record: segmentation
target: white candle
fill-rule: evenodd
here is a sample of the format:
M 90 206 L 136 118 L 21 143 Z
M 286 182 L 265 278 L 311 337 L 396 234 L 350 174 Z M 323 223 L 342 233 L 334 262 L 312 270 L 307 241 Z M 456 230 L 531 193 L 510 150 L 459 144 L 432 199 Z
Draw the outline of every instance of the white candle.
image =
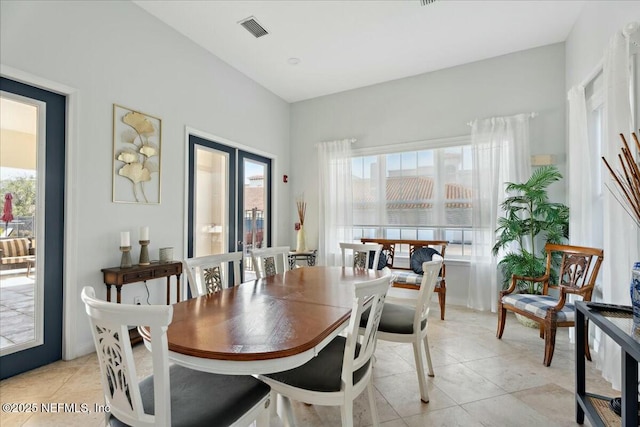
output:
M 130 233 L 127 231 L 123 232 L 121 232 L 121 243 L 120 245 L 124 247 L 130 246 Z
M 145 226 L 140 228 L 140 240 L 145 241 L 149 240 L 149 227 L 147 226 Z

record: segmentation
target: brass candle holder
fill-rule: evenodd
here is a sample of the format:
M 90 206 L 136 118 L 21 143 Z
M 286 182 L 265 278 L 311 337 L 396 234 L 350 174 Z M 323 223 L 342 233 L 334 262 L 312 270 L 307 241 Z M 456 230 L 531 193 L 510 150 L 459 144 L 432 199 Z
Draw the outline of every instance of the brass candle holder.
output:
M 122 252 L 120 268 L 128 268 L 132 267 L 132 262 L 130 253 L 131 249 L 131 246 L 120 246 L 119 248 Z
M 150 240 L 140 240 L 139 242 L 141 246 L 141 250 L 139 260 L 139 265 L 149 265 L 150 263 L 149 259 L 148 246 L 150 242 Z

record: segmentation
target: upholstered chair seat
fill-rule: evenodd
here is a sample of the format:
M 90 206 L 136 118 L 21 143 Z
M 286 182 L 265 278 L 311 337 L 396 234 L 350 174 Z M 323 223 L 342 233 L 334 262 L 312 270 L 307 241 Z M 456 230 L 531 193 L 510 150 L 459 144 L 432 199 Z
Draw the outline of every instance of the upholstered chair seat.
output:
M 532 314 L 536 317 L 541 318 L 545 317 L 549 308 L 557 306 L 558 302 L 557 298 L 552 296 L 544 295 L 514 294 L 508 294 L 503 299 L 503 304 L 507 304 Z M 564 322 L 568 321 L 573 323 L 575 316 L 575 306 L 571 303 L 565 303 L 563 307 L 560 310 L 556 311 L 556 317 L 557 321 Z
M 380 332 L 400 334 L 413 334 L 413 322 L 415 315 L 415 308 L 409 306 L 385 302 L 378 329 Z M 427 319 L 421 320 L 421 329 L 425 328 L 427 323 Z M 368 317 L 369 313 L 367 310 L 363 315 L 363 325 Z
M 267 377 L 288 385 L 298 388 L 321 392 L 339 392 L 341 388 L 341 383 L 342 367 L 346 342 L 344 337 L 338 336 L 319 352 L 318 355 L 305 364 L 299 367 L 290 370 L 267 375 Z M 364 365 L 353 373 L 353 382 L 358 383 L 364 376 L 370 364 L 370 360 Z M 356 345 L 356 356 L 358 355 L 361 346 L 358 342 Z
M 209 374 L 193 370 L 173 364 L 170 368 L 171 427 L 188 426 L 192 427 L 199 426 L 205 427 L 214 426 L 231 426 L 244 414 L 250 410 L 255 404 L 270 393 L 270 387 L 258 380 L 250 376 L 240 376 Z M 149 376 L 140 382 L 139 386 L 144 412 L 151 415 L 155 413 L 153 389 L 154 385 L 153 376 Z M 111 416 L 110 422 L 111 426 L 123 427 L 128 425 Z

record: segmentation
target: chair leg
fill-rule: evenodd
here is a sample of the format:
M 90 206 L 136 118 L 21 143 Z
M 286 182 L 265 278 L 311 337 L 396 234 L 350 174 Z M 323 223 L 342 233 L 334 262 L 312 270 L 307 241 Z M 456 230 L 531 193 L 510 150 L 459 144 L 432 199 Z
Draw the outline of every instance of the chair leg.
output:
M 440 314 L 441 320 L 445 320 L 445 313 L 446 293 L 446 288 L 442 288 L 438 293 L 438 297 L 440 309 Z
M 347 399 L 341 407 L 341 411 L 342 427 L 353 427 L 353 400 Z
M 544 339 L 545 335 L 543 334 L 545 333 L 544 324 L 541 323 L 539 326 L 539 330 L 540 338 L 543 339 Z
M 499 340 L 502 337 L 504 330 L 506 318 L 506 310 L 500 302 L 498 309 L 498 327 L 496 336 Z
M 283 421 L 284 427 L 293 427 L 296 425 L 293 417 L 293 413 L 291 403 L 288 397 L 278 394 L 278 401 L 279 407 L 281 403 L 282 411 L 280 414 L 280 416 Z
M 258 416 L 255 421 L 255 427 L 270 427 L 271 408 L 265 408 Z M 269 405 L 272 406 L 276 406 L 274 405 Z
M 430 377 L 434 377 L 434 373 L 431 359 L 429 346 L 428 341 L 428 337 L 429 336 L 425 335 L 423 341 L 426 358 L 427 362 L 428 374 Z
M 278 393 L 271 389 L 270 394 L 270 398 L 271 402 L 270 407 L 270 416 L 273 417 L 277 417 L 278 415 L 278 411 L 277 413 L 278 407 Z
M 376 427 L 380 425 L 380 422 L 377 410 L 377 407 L 375 403 L 375 396 L 373 383 L 373 379 L 371 377 L 368 383 L 367 388 L 370 407 L 372 422 L 372 426 Z
M 413 343 L 414 355 L 419 384 L 421 399 L 423 402 L 427 403 L 429 402 L 429 398 L 427 389 L 427 385 L 425 377 L 424 368 L 421 355 L 421 348 L 422 344 L 420 339 L 418 337 Z
M 555 321 L 545 321 L 545 348 L 544 365 L 548 367 L 551 363 L 554 352 L 556 333 L 556 329 L 557 329 Z

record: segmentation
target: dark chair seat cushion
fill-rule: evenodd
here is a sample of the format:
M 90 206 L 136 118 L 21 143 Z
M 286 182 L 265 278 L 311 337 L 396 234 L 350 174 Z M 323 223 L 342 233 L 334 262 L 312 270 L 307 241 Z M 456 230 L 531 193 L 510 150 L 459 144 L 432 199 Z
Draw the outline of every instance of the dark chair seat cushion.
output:
M 415 309 L 413 307 L 385 302 L 382 313 L 378 329 L 377 331 L 400 334 L 413 334 L 413 321 L 415 313 Z M 369 308 L 363 313 L 360 325 L 361 327 L 365 327 L 369 314 Z M 424 320 L 421 325 L 423 329 L 426 325 L 426 320 Z
M 173 364 L 170 368 L 171 400 L 171 427 L 184 426 L 227 426 L 233 423 L 265 396 L 269 394 L 270 387 L 251 376 L 238 376 L 211 374 L 193 370 Z M 145 413 L 154 414 L 153 375 L 140 382 L 140 390 Z M 112 415 L 110 421 L 110 426 L 127 426 Z
M 346 341 L 345 337 L 339 336 L 334 339 L 324 348 L 320 351 L 318 355 L 302 366 L 289 370 L 266 375 L 268 377 L 285 384 L 302 389 L 321 392 L 333 392 L 340 391 L 341 387 L 341 382 L 342 366 Z M 369 362 L 353 373 L 353 379 L 354 384 L 360 381 L 366 372 L 370 362 Z M 356 345 L 356 355 L 359 354 L 360 344 Z

